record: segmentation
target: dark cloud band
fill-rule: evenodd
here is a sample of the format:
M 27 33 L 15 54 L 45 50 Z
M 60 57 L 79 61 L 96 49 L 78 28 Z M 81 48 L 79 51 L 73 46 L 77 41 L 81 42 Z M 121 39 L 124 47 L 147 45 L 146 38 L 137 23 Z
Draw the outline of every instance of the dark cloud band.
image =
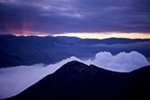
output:
M 110 0 L 59 0 L 25 0 L 3 0 L 1 1 L 0 2 L 0 33 L 23 33 L 32 31 L 33 32 L 49 33 L 54 34 L 58 33 L 77 32 L 125 32 L 129 33 L 131 32 L 146 33 L 150 33 L 150 13 L 150 8 L 148 4 L 150 4 L 150 0 L 127 0 L 123 1 L 117 0 L 114 1 Z

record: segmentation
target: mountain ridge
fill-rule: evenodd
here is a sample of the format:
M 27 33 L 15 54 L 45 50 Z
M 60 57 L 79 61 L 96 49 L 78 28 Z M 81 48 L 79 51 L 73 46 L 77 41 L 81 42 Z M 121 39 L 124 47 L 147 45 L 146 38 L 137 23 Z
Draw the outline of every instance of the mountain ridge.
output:
M 99 68 L 93 65 L 88 66 L 82 63 L 76 61 L 72 61 L 64 65 L 54 73 L 50 75 L 47 76 L 35 84 L 24 91 L 20 94 L 11 98 L 8 99 L 13 100 L 19 100 L 17 99 L 25 100 L 29 99 L 38 100 L 44 99 L 45 100 L 51 99 L 52 100 L 60 100 L 58 99 L 64 100 L 68 99 L 77 100 L 84 100 L 82 99 L 91 100 L 106 99 L 117 100 L 122 99 L 124 100 L 129 99 L 133 99 L 141 97 L 145 98 L 149 97 L 147 91 L 150 87 L 149 85 L 150 81 L 150 66 L 149 66 L 133 71 L 129 73 L 121 73 L 109 71 L 101 68 Z
M 110 52 L 114 55 L 123 51 L 127 52 L 134 51 L 132 50 L 142 53 L 145 57 L 150 58 L 150 47 L 147 46 L 147 48 L 143 48 L 144 45 L 145 47 L 144 41 L 145 41 L 149 42 L 150 40 L 148 39 L 139 39 L 141 40 L 135 39 L 121 39 L 113 38 L 100 40 L 96 39 L 83 39 L 72 37 L 55 37 L 49 36 L 45 37 L 29 36 L 25 37 L 23 36 L 5 35 L 0 35 L 0 67 L 6 67 L 24 65 L 31 65 L 39 63 L 49 64 L 53 64 L 72 56 L 76 56 L 78 58 L 93 58 L 95 54 L 101 51 L 105 51 Z M 136 42 L 141 42 L 143 46 L 141 47 L 131 46 L 127 48 L 123 46 L 120 48 L 113 47 L 109 44 L 123 43 L 119 45 L 131 43 L 138 43 Z M 107 46 L 93 46 L 97 44 L 107 44 Z

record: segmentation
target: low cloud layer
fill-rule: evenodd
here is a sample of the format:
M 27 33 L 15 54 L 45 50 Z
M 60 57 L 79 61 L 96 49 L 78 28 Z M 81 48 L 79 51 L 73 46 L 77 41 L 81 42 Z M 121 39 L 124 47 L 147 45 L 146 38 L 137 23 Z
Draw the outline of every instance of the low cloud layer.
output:
M 82 62 L 88 65 L 92 64 L 98 66 L 98 67 L 114 71 L 125 72 L 129 72 L 136 69 L 149 65 L 149 63 L 143 55 L 135 51 L 133 51 L 129 53 L 122 52 L 116 55 L 113 55 L 109 52 L 101 52 L 97 53 L 94 60 L 90 60 L 90 59 L 85 61 L 79 59 L 75 57 L 71 57 L 64 60 L 56 64 L 51 64 L 47 66 L 45 66 L 42 64 L 38 64 L 30 66 L 20 66 L 8 68 L 1 68 L 0 71 L 0 99 L 6 98 L 17 94 L 35 83 L 47 75 L 53 73 L 63 65 L 68 62 L 75 60 L 81 62 Z
M 89 60 L 90 64 L 92 64 L 98 66 L 102 68 L 114 71 L 123 72 L 129 72 L 136 69 L 143 67 L 147 65 L 149 65 L 149 63 L 143 55 L 135 51 L 133 51 L 129 53 L 122 52 L 114 56 L 109 52 L 101 52 L 97 53 L 94 60 L 90 61 Z

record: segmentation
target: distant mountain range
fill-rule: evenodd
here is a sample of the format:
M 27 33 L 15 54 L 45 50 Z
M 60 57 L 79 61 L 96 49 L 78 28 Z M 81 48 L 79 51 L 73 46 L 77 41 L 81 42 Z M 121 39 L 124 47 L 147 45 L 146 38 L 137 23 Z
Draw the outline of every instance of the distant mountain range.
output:
M 129 52 L 134 50 L 139 52 L 149 59 L 150 57 L 150 46 L 148 46 L 150 43 L 150 39 L 134 39 L 114 38 L 104 39 L 100 40 L 96 39 L 82 39 L 75 37 L 55 37 L 49 36 L 45 37 L 29 36 L 28 37 L 20 36 L 19 37 L 12 35 L 0 35 L 0 67 L 5 67 L 23 65 L 30 65 L 38 63 L 42 63 L 46 64 L 55 63 L 60 61 L 68 57 L 73 56 L 84 59 L 87 58 L 94 58 L 95 54 L 98 52 L 103 51 L 107 51 L 113 53 L 111 54 L 116 54 L 123 51 Z
M 18 95 L 8 99 L 9 100 L 131 100 L 135 100 L 140 98 L 144 100 L 149 99 L 150 99 L 149 93 L 150 85 L 150 66 L 145 67 L 141 68 L 129 73 L 123 73 L 113 72 L 106 70 L 102 69 L 92 65 L 88 66 L 82 63 L 76 61 L 72 61 L 64 65 L 58 70 L 54 73 L 45 77 L 37 83 L 27 89 Z

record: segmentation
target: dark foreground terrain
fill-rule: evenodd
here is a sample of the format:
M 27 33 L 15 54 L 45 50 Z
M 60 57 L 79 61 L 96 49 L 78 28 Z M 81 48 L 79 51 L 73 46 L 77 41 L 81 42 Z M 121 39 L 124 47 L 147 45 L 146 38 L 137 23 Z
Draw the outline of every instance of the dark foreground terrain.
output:
M 149 93 L 150 87 L 150 66 L 144 67 L 142 68 L 129 73 L 123 73 L 113 72 L 106 70 L 102 69 L 92 65 L 88 66 L 84 64 L 80 63 L 76 61 L 73 61 L 68 63 L 63 66 L 53 74 L 47 76 L 34 85 L 30 87 L 18 95 L 8 99 L 11 100 L 62 100 L 112 100 L 135 100 L 140 98 L 144 100 L 149 99 L 150 99 Z

